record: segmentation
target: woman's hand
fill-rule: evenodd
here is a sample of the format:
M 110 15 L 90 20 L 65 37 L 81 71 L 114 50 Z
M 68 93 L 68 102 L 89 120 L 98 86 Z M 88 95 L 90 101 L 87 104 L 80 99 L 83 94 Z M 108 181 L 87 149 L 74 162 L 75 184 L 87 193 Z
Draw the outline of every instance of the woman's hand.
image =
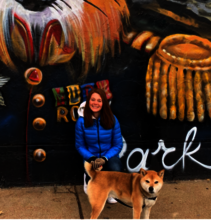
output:
M 97 158 L 96 160 L 91 162 L 93 166 L 93 167 L 95 170 L 101 166 L 103 166 L 105 163 L 105 159 L 101 158 Z

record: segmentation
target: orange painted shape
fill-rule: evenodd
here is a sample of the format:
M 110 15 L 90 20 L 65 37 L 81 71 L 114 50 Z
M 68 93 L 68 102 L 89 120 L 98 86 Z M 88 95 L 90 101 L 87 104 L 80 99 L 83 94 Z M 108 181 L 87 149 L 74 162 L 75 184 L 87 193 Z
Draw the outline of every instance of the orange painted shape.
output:
M 72 106 L 71 110 L 70 111 L 71 118 L 73 121 L 77 121 L 77 120 L 74 113 L 74 109 L 78 109 L 80 107 L 76 106 Z
M 130 44 L 133 39 L 134 39 L 137 34 L 137 33 L 133 31 L 127 34 L 124 34 L 124 32 L 122 30 L 123 34 L 122 39 L 124 43 L 129 44 Z
M 38 108 L 43 106 L 45 103 L 45 98 L 42 94 L 38 94 L 34 96 L 32 100 L 33 105 Z
M 151 37 L 149 41 L 147 43 L 145 49 L 146 52 L 149 53 L 155 49 L 155 48 L 158 44 L 161 38 L 158 36 L 155 36 Z
M 176 56 L 177 57 L 181 57 L 196 60 L 205 59 L 210 56 L 211 56 L 211 51 L 205 48 L 203 48 L 193 44 L 179 44 L 175 45 L 172 45 L 167 47 L 167 51 L 171 54 Z
M 42 72 L 37 68 L 34 67 L 27 69 L 24 74 L 26 80 L 28 84 L 33 85 L 38 85 L 42 80 Z
M 167 63 L 172 64 L 178 67 L 186 68 L 194 70 L 207 70 L 211 69 L 211 42 L 208 40 L 200 37 L 198 36 L 192 35 L 174 34 L 176 35 L 171 35 L 165 38 L 161 43 L 158 50 L 157 51 L 157 55 L 165 62 L 169 62 Z
M 46 152 L 42 149 L 36 149 L 33 153 L 33 157 L 35 161 L 39 162 L 43 162 L 46 158 Z
M 183 17 L 176 14 L 170 11 L 163 9 L 159 8 L 158 10 L 160 13 L 172 18 L 173 19 L 180 22 L 190 26 L 196 27 L 198 28 L 199 26 L 194 19 L 190 18 L 191 19 Z
M 136 49 L 140 50 L 145 42 L 150 39 L 153 35 L 153 33 L 149 31 L 145 31 L 145 32 L 140 33 L 135 39 L 132 44 L 131 46 Z
M 64 119 L 65 122 L 69 122 L 69 121 L 66 116 L 68 113 L 68 112 L 67 108 L 66 108 L 62 106 L 61 106 L 57 108 L 57 122 L 61 122 L 61 119 Z
M 37 118 L 35 119 L 34 119 L 33 123 L 32 123 L 35 130 L 39 130 L 39 131 L 43 130 L 46 126 L 46 121 L 42 118 Z
M 31 63 L 32 62 L 34 55 L 34 51 L 33 40 L 32 36 L 31 31 L 28 24 L 21 18 L 16 14 L 14 15 L 16 19 L 15 20 L 15 26 L 16 24 L 19 31 L 18 39 L 20 36 L 23 40 L 24 44 L 24 48 L 27 55 L 27 61 L 28 59 Z

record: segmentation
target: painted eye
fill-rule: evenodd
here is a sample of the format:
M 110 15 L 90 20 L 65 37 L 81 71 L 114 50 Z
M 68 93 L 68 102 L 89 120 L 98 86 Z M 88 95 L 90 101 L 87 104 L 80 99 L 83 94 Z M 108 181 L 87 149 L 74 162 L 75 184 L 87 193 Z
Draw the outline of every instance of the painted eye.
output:
M 153 182 L 156 184 L 159 182 L 157 181 Z
M 150 181 L 146 180 L 147 183 L 150 183 L 148 182 Z

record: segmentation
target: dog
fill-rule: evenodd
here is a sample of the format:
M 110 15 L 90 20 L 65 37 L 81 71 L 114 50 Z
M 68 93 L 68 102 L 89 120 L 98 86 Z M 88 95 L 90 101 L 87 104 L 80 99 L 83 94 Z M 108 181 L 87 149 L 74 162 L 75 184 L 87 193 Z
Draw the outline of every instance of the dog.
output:
M 145 170 L 141 168 L 139 173 L 126 173 L 111 171 L 104 171 L 94 170 L 94 169 L 91 163 L 85 162 L 84 166 L 87 173 L 91 178 L 88 183 L 87 192 L 90 204 L 92 208 L 91 219 L 97 219 L 104 207 L 106 200 L 109 195 L 122 201 L 128 204 L 132 204 L 133 208 L 133 219 L 139 219 L 140 217 L 144 219 L 149 219 L 151 208 L 157 201 L 157 197 L 163 185 L 164 170 L 157 172 L 150 170 Z

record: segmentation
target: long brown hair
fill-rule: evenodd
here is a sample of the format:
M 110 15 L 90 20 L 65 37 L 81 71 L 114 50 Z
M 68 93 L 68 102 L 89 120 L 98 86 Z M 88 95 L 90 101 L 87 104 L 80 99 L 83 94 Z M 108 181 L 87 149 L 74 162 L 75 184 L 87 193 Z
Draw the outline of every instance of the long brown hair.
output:
M 104 90 L 97 88 L 93 88 L 89 93 L 87 97 L 86 103 L 84 111 L 84 119 L 85 127 L 89 127 L 93 125 L 93 121 L 92 117 L 93 113 L 89 106 L 89 102 L 93 93 L 95 93 L 99 94 L 102 99 L 102 104 L 103 102 L 102 108 L 100 111 L 100 122 L 101 126 L 105 129 L 110 129 L 114 127 L 115 119 L 112 112 L 105 94 Z

